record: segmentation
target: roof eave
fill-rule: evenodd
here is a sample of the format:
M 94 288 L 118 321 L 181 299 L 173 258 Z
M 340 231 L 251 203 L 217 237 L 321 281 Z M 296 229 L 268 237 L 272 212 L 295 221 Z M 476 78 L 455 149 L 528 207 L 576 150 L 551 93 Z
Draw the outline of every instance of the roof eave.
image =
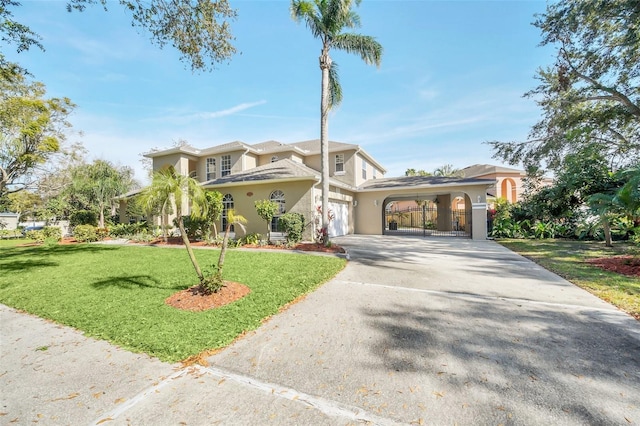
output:
M 317 176 L 297 176 L 299 177 L 280 178 L 260 180 L 238 181 L 234 181 L 226 183 L 214 183 L 204 182 L 200 185 L 206 189 L 211 189 L 219 187 L 233 187 L 259 184 L 260 185 L 264 184 L 289 182 L 304 181 L 310 180 L 311 181 L 320 181 L 320 178 Z
M 357 188 L 357 192 L 373 192 L 387 190 L 411 190 L 420 189 L 443 188 L 451 187 L 474 186 L 484 186 L 489 187 L 495 185 L 495 181 L 491 180 L 483 180 L 476 182 L 455 182 L 436 184 L 427 184 L 412 186 L 393 186 L 378 188 Z

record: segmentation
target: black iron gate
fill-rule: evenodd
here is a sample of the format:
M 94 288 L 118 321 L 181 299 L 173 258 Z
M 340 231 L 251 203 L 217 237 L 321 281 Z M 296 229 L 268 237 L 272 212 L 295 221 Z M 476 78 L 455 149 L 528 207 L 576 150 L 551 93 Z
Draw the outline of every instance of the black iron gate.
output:
M 464 209 L 460 210 L 451 210 L 447 218 L 438 218 L 438 212 L 436 207 L 423 206 L 385 212 L 385 225 L 384 234 L 389 235 L 408 235 L 431 236 L 439 236 L 471 238 L 471 212 Z

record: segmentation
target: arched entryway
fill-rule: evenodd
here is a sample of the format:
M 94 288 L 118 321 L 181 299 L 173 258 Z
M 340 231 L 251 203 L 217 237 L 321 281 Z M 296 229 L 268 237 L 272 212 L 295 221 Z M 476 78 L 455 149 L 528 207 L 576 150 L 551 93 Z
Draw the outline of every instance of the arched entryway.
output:
M 472 234 L 472 216 L 471 201 L 466 194 L 437 194 L 419 197 L 413 196 L 394 196 L 386 198 L 382 204 L 383 226 L 382 233 L 386 235 L 403 235 L 436 236 L 470 238 Z

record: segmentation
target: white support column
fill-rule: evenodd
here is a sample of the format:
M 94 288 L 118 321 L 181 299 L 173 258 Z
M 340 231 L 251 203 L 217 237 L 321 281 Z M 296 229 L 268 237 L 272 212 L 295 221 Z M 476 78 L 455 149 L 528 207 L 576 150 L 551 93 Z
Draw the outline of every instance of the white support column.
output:
M 480 203 L 472 203 L 472 239 L 477 240 L 485 240 L 487 237 L 487 202 L 482 202 Z

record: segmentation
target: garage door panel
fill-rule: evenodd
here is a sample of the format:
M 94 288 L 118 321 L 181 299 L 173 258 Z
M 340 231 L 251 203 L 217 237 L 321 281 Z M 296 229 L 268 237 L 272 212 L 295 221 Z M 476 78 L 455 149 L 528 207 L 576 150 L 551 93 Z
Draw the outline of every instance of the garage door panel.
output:
M 340 236 L 348 234 L 349 217 L 349 213 L 348 204 L 334 202 L 329 204 L 329 208 L 333 214 L 334 218 L 331 222 L 329 226 L 329 236 L 332 237 Z

